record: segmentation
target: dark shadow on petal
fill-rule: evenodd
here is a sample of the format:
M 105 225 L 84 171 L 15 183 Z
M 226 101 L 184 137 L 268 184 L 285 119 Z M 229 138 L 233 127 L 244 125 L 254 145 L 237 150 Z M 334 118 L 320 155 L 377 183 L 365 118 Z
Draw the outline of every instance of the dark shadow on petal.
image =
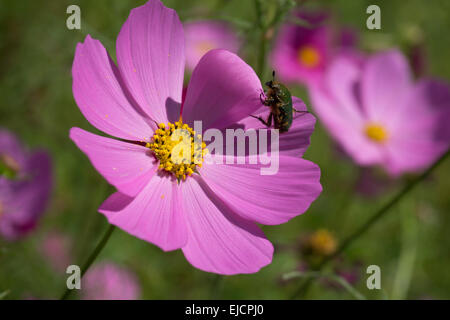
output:
M 448 121 L 450 118 L 450 88 L 448 84 L 442 81 L 436 80 L 429 80 L 426 84 L 426 98 L 430 106 L 439 116 L 440 121 L 436 125 L 434 133 L 434 137 L 439 141 L 445 142 L 450 144 L 450 126 L 448 125 Z
M 170 123 L 171 121 L 172 123 L 178 121 L 180 117 L 181 105 L 179 102 L 177 102 L 170 97 L 169 96 L 166 100 L 165 105 L 167 117 Z
M 135 198 L 131 197 L 119 192 L 117 192 L 112 195 L 103 203 L 99 209 L 106 211 L 117 212 L 119 212 L 126 208 Z

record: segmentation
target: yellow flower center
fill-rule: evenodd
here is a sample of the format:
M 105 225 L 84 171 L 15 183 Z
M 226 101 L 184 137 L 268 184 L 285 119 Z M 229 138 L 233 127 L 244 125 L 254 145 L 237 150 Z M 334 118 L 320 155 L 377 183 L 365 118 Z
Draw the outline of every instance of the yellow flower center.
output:
M 376 123 L 371 123 L 365 126 L 365 133 L 368 138 L 377 143 L 382 143 L 386 141 L 388 137 L 388 135 L 387 131 L 384 126 L 381 125 Z
M 196 49 L 199 54 L 199 55 L 203 55 L 207 53 L 209 51 L 213 49 L 215 49 L 216 46 L 212 42 L 208 41 L 201 41 L 196 44 Z
M 314 252 L 320 255 L 328 255 L 332 254 L 335 250 L 337 244 L 335 239 L 332 234 L 328 231 L 324 229 L 321 229 L 312 234 L 309 240 L 310 245 Z
M 197 168 L 202 166 L 204 156 L 208 151 L 204 142 L 200 134 L 196 135 L 196 132 L 186 124 L 181 121 L 166 124 L 160 123 L 150 142 L 145 145 L 152 150 L 155 156 L 160 161 L 159 170 L 170 172 L 179 180 L 185 180 L 187 176 L 191 176 L 195 172 Z
M 311 46 L 302 46 L 298 51 L 298 59 L 301 64 L 309 68 L 313 68 L 317 66 L 320 62 L 321 57 L 319 51 L 315 48 Z

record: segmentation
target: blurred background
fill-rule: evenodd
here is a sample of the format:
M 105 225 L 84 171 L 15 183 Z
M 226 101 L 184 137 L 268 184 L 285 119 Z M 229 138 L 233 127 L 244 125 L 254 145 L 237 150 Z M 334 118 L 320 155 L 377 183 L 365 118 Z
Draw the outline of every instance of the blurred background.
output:
M 7 299 L 56 299 L 64 292 L 66 280 L 65 267 L 70 264 L 82 264 L 107 228 L 107 221 L 96 209 L 114 190 L 97 172 L 68 136 L 70 128 L 76 126 L 98 133 L 83 117 L 72 96 L 71 70 L 76 44 L 89 34 L 101 41 L 111 55 L 115 58 L 115 39 L 132 8 L 142 5 L 146 1 L 74 1 L 23 1 L 0 1 L 0 127 L 14 133 L 27 150 L 44 149 L 51 155 L 53 187 L 45 212 L 31 231 L 14 241 L 0 238 L 0 297 Z M 286 280 L 282 276 L 293 271 L 306 272 L 317 258 L 332 253 L 341 240 L 364 222 L 408 181 L 413 178 L 413 174 L 392 179 L 379 168 L 359 168 L 345 155 L 318 121 L 309 148 L 304 157 L 318 164 L 322 171 L 323 192 L 306 213 L 283 225 L 262 227 L 275 246 L 274 262 L 256 274 L 222 277 L 200 271 L 190 265 L 179 250 L 167 253 L 120 230 L 116 230 L 93 267 L 116 266 L 111 277 L 133 282 L 129 297 L 145 299 L 288 299 L 299 286 L 301 279 Z M 450 299 L 450 171 L 450 161 L 446 161 L 373 227 L 323 270 L 343 279 L 362 295 L 370 299 Z M 411 60 L 415 74 L 435 76 L 448 82 L 450 75 L 449 51 L 450 47 L 446 31 L 450 29 L 450 2 L 417 0 L 361 1 L 289 1 L 302 8 L 328 12 L 324 24 L 334 31 L 349 29 L 356 39 L 355 47 L 367 53 L 395 47 L 401 49 Z M 258 22 L 254 2 L 238 0 L 190 1 L 165 0 L 163 4 L 176 10 L 183 22 L 214 19 L 226 22 L 240 40 L 239 55 L 259 71 L 260 31 L 255 26 Z M 351 291 L 329 277 L 315 280 L 304 297 L 311 299 L 355 299 Z M 371 3 L 381 7 L 382 30 L 367 30 L 366 25 L 366 9 Z M 379 265 L 382 273 L 381 290 L 368 290 L 366 286 L 366 268 L 370 265 Z M 73 3 L 81 7 L 81 30 L 70 30 L 66 27 L 67 7 Z M 267 33 L 267 57 L 261 79 L 266 82 L 271 77 L 270 50 L 278 31 L 275 27 Z M 288 1 L 262 1 L 265 19 L 271 19 L 277 7 Z M 308 93 L 304 85 L 289 84 L 290 90 L 309 105 Z

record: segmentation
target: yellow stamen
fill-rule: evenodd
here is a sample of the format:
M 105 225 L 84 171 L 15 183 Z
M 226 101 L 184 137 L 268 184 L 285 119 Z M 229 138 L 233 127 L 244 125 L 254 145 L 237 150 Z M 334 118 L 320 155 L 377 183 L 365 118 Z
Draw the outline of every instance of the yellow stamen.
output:
M 376 123 L 369 123 L 365 128 L 365 133 L 368 138 L 377 143 L 382 143 L 386 141 L 388 137 L 388 133 L 384 126 L 381 125 Z
M 186 124 L 182 123 L 181 118 L 178 122 L 166 124 L 160 123 L 152 138 L 151 142 L 145 145 L 152 150 L 155 156 L 160 161 L 158 168 L 163 171 L 170 172 L 179 180 L 185 180 L 187 176 L 191 176 L 195 171 L 197 166 L 201 167 L 204 155 L 208 152 L 205 143 L 202 142 L 201 135 L 196 135 L 196 132 Z
M 320 62 L 321 58 L 319 51 L 315 48 L 311 46 L 302 46 L 298 51 L 298 59 L 301 64 L 309 68 L 313 68 L 317 66 Z
M 312 234 L 309 240 L 309 244 L 312 249 L 314 253 L 321 255 L 329 255 L 333 253 L 336 249 L 337 243 L 334 237 L 329 231 L 324 229 L 320 229 Z

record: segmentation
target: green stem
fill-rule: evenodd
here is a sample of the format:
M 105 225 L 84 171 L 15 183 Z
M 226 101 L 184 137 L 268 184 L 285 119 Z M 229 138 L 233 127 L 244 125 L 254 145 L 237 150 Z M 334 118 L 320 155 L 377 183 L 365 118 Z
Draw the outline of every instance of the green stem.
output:
M 283 280 L 290 280 L 294 278 L 320 279 L 320 278 L 324 279 L 328 279 L 333 281 L 337 283 L 356 299 L 359 300 L 366 300 L 366 297 L 362 294 L 356 289 L 345 279 L 338 275 L 330 274 L 322 274 L 319 272 L 309 272 L 301 273 L 303 272 L 294 271 L 283 276 Z
M 97 245 L 94 250 L 90 255 L 87 260 L 84 264 L 81 269 L 81 280 L 84 275 L 92 264 L 103 249 L 110 237 L 112 233 L 115 229 L 115 226 L 111 224 Z M 67 288 L 64 293 L 61 297 L 60 300 L 66 300 L 69 296 L 72 291 L 71 289 Z
M 332 255 L 325 257 L 316 269 L 317 271 L 322 269 L 327 264 L 347 249 L 347 247 L 360 237 L 378 221 L 420 182 L 422 181 L 449 156 L 450 150 L 447 150 L 439 159 L 424 172 L 402 188 L 394 197 L 381 208 L 364 224 L 342 242 L 335 252 Z M 302 284 L 296 292 L 292 295 L 291 299 L 295 298 L 302 293 L 306 292 L 312 281 L 309 279 Z
M 414 270 L 417 251 L 418 239 L 421 239 L 418 235 L 419 230 L 418 225 L 417 216 L 410 213 L 414 210 L 407 210 L 403 209 L 402 212 L 402 246 L 398 262 L 398 266 L 394 278 L 391 294 L 392 299 L 397 300 L 405 299 L 407 296 Z M 417 204 L 415 200 L 412 205 Z M 408 202 L 408 209 L 409 209 L 410 204 Z

